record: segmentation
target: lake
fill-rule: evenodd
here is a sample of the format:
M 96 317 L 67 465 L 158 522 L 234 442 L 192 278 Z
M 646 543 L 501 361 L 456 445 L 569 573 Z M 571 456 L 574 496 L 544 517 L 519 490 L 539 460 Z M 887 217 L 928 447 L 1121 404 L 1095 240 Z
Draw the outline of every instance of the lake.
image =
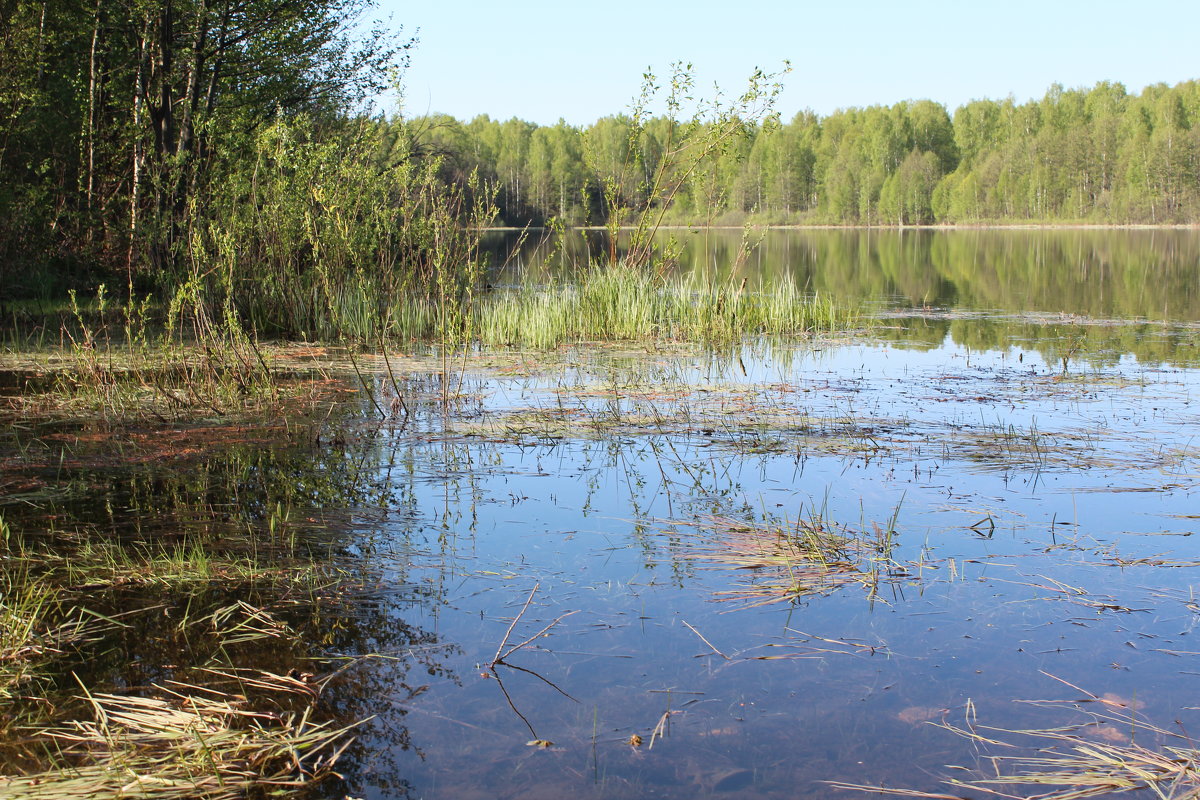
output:
M 81 529 L 139 541 L 188 533 L 233 541 L 248 528 L 286 530 L 292 547 L 318 554 L 339 582 L 339 610 L 308 619 L 302 597 L 278 617 L 310 635 L 307 649 L 282 652 L 267 638 L 229 649 L 237 665 L 284 669 L 316 656 L 325 709 L 342 722 L 367 718 L 338 765 L 345 782 L 325 787 L 330 797 L 395 798 L 725 797 L 776 798 L 855 796 L 829 782 L 978 796 L 981 791 L 945 783 L 994 776 L 993 756 L 1029 755 L 1039 748 L 1165 747 L 1196 726 L 1200 685 L 1198 507 L 1200 232 L 1169 230 L 769 231 L 741 258 L 741 231 L 679 232 L 679 267 L 748 283 L 788 275 L 812 291 L 869 304 L 876 315 L 868 331 L 823 339 L 753 340 L 713 349 L 677 342 L 581 344 L 549 352 L 502 350 L 440 357 L 414 349 L 361 359 L 374 397 L 403 396 L 409 415 L 382 417 L 353 379 L 317 418 L 175 426 L 169 455 L 156 428 L 35 421 L 4 439 L 9 501 L 1 510 L 12 529 L 28 537 Z M 170 625 L 156 612 L 152 622 L 118 634 L 88 669 L 100 684 L 134 687 L 173 676 Z M 555 279 L 561 254 L 604 250 L 574 233 L 564 247 L 530 241 L 492 278 L 496 288 Z M 335 348 L 279 349 L 280 363 L 322 365 L 341 376 Z M 256 596 L 254 585 L 240 593 L 198 592 L 188 613 Z M 118 589 L 111 603 L 157 607 L 154 593 Z
M 952 309 L 960 311 L 1067 313 L 1094 317 L 1172 321 L 1200 319 L 1200 303 L 1195 271 L 1200 259 L 1200 236 L 1196 230 L 1158 229 L 1029 229 L 897 230 L 837 229 L 707 230 L 686 228 L 661 231 L 656 238 L 664 244 L 673 241 L 679 252 L 678 265 L 681 271 L 706 271 L 719 278 L 777 279 L 786 276 L 815 292 L 896 309 Z M 563 271 L 561 265 L 604 256 L 608 251 L 603 231 L 574 231 L 561 238 L 539 232 L 493 234 L 488 242 L 493 263 L 508 263 L 508 280 L 544 280 L 546 275 Z

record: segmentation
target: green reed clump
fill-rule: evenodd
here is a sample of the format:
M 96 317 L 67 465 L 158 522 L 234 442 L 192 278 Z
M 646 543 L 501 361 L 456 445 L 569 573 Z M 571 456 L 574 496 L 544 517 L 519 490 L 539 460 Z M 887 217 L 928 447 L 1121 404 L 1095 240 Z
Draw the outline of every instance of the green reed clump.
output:
M 807 294 L 789 279 L 752 291 L 742 282 L 707 283 L 702 277 L 670 278 L 627 265 L 588 268 L 575 283 L 494 293 L 481 299 L 477 313 L 478 337 L 484 345 L 520 345 L 549 348 L 571 341 L 669 339 L 715 342 L 735 340 L 744 336 L 810 334 L 843 330 L 857 324 L 861 318 L 860 310 L 840 305 L 830 299 Z

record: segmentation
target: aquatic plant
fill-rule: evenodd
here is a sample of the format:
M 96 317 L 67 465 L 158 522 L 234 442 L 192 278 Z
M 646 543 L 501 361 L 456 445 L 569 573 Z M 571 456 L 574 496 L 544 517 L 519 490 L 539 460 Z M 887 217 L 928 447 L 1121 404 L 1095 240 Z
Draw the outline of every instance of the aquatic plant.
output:
M 165 310 L 155 306 L 149 297 L 130 297 L 120 308 L 114 308 L 103 283 L 96 290 L 95 300 L 85 306 L 72 290 L 69 299 L 70 315 L 61 322 L 62 349 L 34 353 L 35 368 L 52 379 L 53 392 L 22 398 L 25 404 L 41 401 L 62 411 L 86 412 L 110 418 L 151 417 L 162 420 L 194 412 L 223 414 L 230 410 L 259 406 L 280 399 L 279 385 L 254 336 L 244 328 L 232 308 L 227 306 L 215 316 L 194 282 L 180 287 Z M 153 318 L 157 313 L 166 314 L 161 326 Z
M 55 658 L 91 639 L 101 631 L 101 621 L 78 610 L 62 608 L 56 587 L 30 578 L 27 570 L 18 566 L 0 573 L 0 690 L 0 705 L 12 701 L 22 692 L 30 690 L 28 685 L 45 678 L 44 671 Z
M 244 797 L 253 786 L 270 791 L 294 788 L 325 776 L 349 739 L 345 728 L 315 721 L 319 686 L 308 679 L 278 675 L 238 664 L 256 663 L 256 648 L 269 647 L 277 663 L 307 652 L 306 630 L 340 602 L 342 581 L 329 567 L 298 559 L 274 513 L 262 522 L 262 542 L 195 536 L 169 543 L 133 535 L 113 539 L 85 525 L 64 530 L 21 531 L 0 520 L 5 567 L 0 578 L 0 741 L 9 762 L 0 773 L 0 797 Z M 149 633 L 152 674 L 173 676 L 147 688 L 117 690 L 86 666 L 88 659 L 142 633 Z M 83 696 L 70 698 L 67 675 L 74 679 Z
M 818 513 L 789 523 L 766 520 L 753 522 L 722 516 L 703 516 L 689 522 L 672 522 L 673 527 L 692 527 L 701 536 L 679 552 L 681 557 L 719 569 L 747 571 L 750 577 L 732 588 L 716 590 L 715 599 L 755 606 L 792 601 L 809 595 L 826 593 L 847 585 L 861 585 L 873 597 L 883 581 L 910 577 L 910 571 L 890 558 L 896 533 L 896 512 L 885 527 L 874 525 L 871 533 L 864 533 L 830 521 Z
M 624 262 L 614 267 L 594 266 L 584 269 L 574 282 L 543 288 L 524 288 L 509 292 L 495 292 L 481 301 L 478 313 L 478 338 L 486 345 L 521 345 L 550 349 L 566 342 L 663 339 L 716 343 L 733 341 L 745 336 L 825 333 L 852 327 L 861 321 L 860 311 L 824 297 L 807 294 L 789 280 L 748 291 L 745 281 L 707 284 L 702 277 L 667 278 Z

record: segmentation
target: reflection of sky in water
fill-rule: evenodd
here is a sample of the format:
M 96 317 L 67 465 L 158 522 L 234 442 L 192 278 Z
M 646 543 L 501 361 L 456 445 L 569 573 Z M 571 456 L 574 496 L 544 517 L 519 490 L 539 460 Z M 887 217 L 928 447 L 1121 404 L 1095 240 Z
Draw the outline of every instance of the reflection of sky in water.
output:
M 424 797 L 827 796 L 820 779 L 878 782 L 936 791 L 945 764 L 975 765 L 968 743 L 924 722 L 960 721 L 970 700 L 983 723 L 1017 729 L 1079 722 L 1013 700 L 1075 696 L 1043 671 L 1095 692 L 1138 698 L 1153 719 L 1186 719 L 1197 681 L 1189 599 L 1195 568 L 1163 565 L 1193 558 L 1195 480 L 1193 372 L 1147 367 L 1132 359 L 1076 373 L 1019 348 L 980 353 L 949 343 L 933 350 L 860 344 L 804 350 L 742 348 L 733 358 L 639 357 L 620 367 L 611 355 L 566 354 L 570 366 L 483 381 L 480 413 L 444 434 L 432 419 L 426 434 L 396 433 L 389 480 L 412 483 L 416 519 L 374 524 L 370 535 L 395 579 L 439 588 L 446 603 L 403 611 L 407 620 L 462 649 L 449 663 L 462 685 L 431 676 L 428 690 L 408 702 L 381 696 L 377 719 L 365 733 L 360 793 L 394 797 L 397 773 Z M 886 526 L 898 508 L 897 547 L 891 556 L 908 574 L 880 585 L 874 599 L 861 584 L 760 607 L 715 598 L 756 574 L 689 557 L 697 530 L 667 524 L 715 515 L 751 520 L 821 516 L 858 530 Z M 564 613 L 574 612 L 509 660 L 529 672 L 499 668 L 513 708 L 485 667 L 536 582 L 539 589 L 508 643 L 521 642 Z M 531 407 L 576 421 L 574 428 L 541 430 L 504 421 Z M 750 432 L 744 422 L 756 415 L 821 423 Z M 398 752 L 379 732 L 405 725 L 417 750 Z M 535 738 L 555 743 L 547 750 L 526 745 Z M 384 678 L 388 662 L 368 662 Z

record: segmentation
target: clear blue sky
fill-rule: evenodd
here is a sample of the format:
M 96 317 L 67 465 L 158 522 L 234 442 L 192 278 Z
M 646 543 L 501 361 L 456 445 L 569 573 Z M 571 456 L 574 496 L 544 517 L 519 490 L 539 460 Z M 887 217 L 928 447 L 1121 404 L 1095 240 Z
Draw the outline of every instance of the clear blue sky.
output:
M 824 115 L 838 108 L 928 98 L 953 108 L 974 98 L 1041 97 L 1053 81 L 1070 88 L 1117 80 L 1136 93 L 1146 84 L 1200 78 L 1200 0 L 1091 1 L 1015 0 L 1006 3 L 939 0 L 793 0 L 657 2 L 653 0 L 482 2 L 380 0 L 381 12 L 420 40 L 405 80 L 404 113 L 444 112 L 465 120 L 483 112 L 501 120 L 514 116 L 548 125 L 561 117 L 576 125 L 627 109 L 648 66 L 661 76 L 674 60 L 694 63 L 702 88 L 716 82 L 730 94 L 740 89 L 753 68 L 776 69 L 786 58 L 794 65 L 778 108 L 786 118 L 806 107 Z

